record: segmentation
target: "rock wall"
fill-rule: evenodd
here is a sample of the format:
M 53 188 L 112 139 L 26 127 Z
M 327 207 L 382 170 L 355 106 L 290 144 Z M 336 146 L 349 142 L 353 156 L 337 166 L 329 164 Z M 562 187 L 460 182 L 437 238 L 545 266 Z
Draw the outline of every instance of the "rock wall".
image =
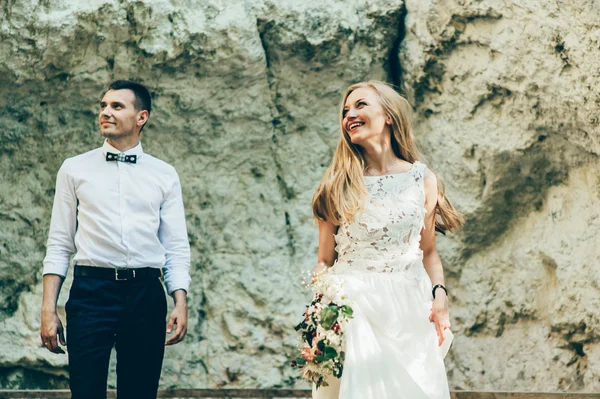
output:
M 466 1 L 427 2 L 407 0 L 406 36 L 400 51 L 404 82 L 417 109 L 416 128 L 429 161 L 450 183 L 450 191 L 469 221 L 461 234 L 440 243 L 453 289 L 453 325 L 460 333 L 449 364 L 450 383 L 458 388 L 537 390 L 600 390 L 600 311 L 600 268 L 598 240 L 600 229 L 600 135 L 598 112 L 600 89 L 598 64 L 600 44 L 599 4 L 592 2 Z
M 101 145 L 95 120 L 102 91 L 114 79 L 135 78 L 152 88 L 155 109 L 142 137 L 145 150 L 176 166 L 182 181 L 192 253 L 192 287 L 189 294 L 190 330 L 184 343 L 167 349 L 161 387 L 272 387 L 305 386 L 287 363 L 297 342 L 292 328 L 309 296 L 300 286 L 300 274 L 314 265 L 317 241 L 310 208 L 311 196 L 332 155 L 338 135 L 337 110 L 343 88 L 368 77 L 400 84 L 415 106 L 415 131 L 426 159 L 447 184 L 448 193 L 469 222 L 462 233 L 438 240 L 452 296 L 451 315 L 457 338 L 447 364 L 452 389 L 600 390 L 600 286 L 598 234 L 600 227 L 600 137 L 598 125 L 600 40 L 597 2 L 566 3 L 546 1 L 385 0 L 300 2 L 288 0 L 186 1 L 182 0 L 54 2 L 27 0 L 0 0 L 0 221 L 0 279 L 1 283 L 0 388 L 50 388 L 67 386 L 66 359 L 40 349 L 38 334 L 42 263 L 56 173 L 63 159 Z M 70 282 L 68 278 L 60 299 L 62 313 Z

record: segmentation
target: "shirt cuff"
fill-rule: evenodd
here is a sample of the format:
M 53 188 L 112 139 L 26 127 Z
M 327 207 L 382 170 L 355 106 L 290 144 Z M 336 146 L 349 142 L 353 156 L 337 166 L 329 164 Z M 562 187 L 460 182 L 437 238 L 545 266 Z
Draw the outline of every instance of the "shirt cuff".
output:
M 58 265 L 51 263 L 44 263 L 43 270 L 43 276 L 48 274 L 52 274 L 62 276 L 63 278 L 66 276 L 68 268 L 68 264 L 65 268 L 65 266 Z
M 188 273 L 181 273 L 175 274 L 172 272 L 170 273 L 165 273 L 164 278 L 166 288 L 169 295 L 170 295 L 175 291 L 181 289 L 189 293 L 189 287 L 191 279 Z

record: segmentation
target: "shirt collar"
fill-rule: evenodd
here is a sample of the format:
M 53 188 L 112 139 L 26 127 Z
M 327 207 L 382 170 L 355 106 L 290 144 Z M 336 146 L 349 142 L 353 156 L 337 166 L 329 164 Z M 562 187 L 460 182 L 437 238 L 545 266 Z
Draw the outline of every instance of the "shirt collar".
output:
M 142 145 L 140 140 L 137 145 L 134 147 L 124 152 L 124 154 L 129 155 L 136 155 L 138 159 L 144 154 L 143 150 Z M 107 152 L 115 153 L 117 154 L 122 152 L 117 149 L 109 144 L 107 139 L 106 138 L 102 147 L 103 154 L 106 156 Z

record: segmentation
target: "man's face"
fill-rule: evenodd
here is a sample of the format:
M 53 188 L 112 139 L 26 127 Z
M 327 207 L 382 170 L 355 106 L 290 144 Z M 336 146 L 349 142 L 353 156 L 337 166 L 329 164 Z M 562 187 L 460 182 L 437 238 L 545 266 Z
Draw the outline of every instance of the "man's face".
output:
M 110 90 L 106 92 L 100 104 L 99 124 L 102 136 L 110 139 L 115 140 L 138 134 L 141 127 L 147 118 L 147 111 L 140 111 L 135 108 L 135 95 L 133 91 L 126 89 L 120 90 Z

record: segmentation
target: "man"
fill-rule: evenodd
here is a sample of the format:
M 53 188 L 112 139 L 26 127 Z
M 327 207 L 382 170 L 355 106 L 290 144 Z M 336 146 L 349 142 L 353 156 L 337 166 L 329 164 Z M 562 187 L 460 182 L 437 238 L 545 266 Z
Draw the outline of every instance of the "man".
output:
M 182 341 L 187 331 L 187 312 L 186 295 L 190 281 L 189 270 L 190 256 L 179 177 L 173 167 L 143 152 L 139 137 L 151 111 L 151 98 L 147 89 L 140 84 L 128 81 L 116 81 L 110 85 L 100 104 L 99 124 L 101 133 L 106 139 L 102 147 L 65 160 L 58 173 L 43 275 L 43 297 L 41 321 L 41 337 L 43 345 L 53 353 L 64 353 L 60 346 L 65 344 L 62 324 L 56 312 L 56 304 L 61 286 L 73 253 L 74 279 L 66 307 L 70 385 L 73 399 L 106 398 L 106 384 L 111 350 L 114 345 L 117 353 L 117 390 L 119 399 L 137 399 L 156 398 L 165 347 Z M 166 297 L 160 280 L 161 268 L 167 290 L 174 300 L 175 306 L 166 324 Z M 165 343 L 166 332 L 170 334 L 175 325 L 175 331 Z

